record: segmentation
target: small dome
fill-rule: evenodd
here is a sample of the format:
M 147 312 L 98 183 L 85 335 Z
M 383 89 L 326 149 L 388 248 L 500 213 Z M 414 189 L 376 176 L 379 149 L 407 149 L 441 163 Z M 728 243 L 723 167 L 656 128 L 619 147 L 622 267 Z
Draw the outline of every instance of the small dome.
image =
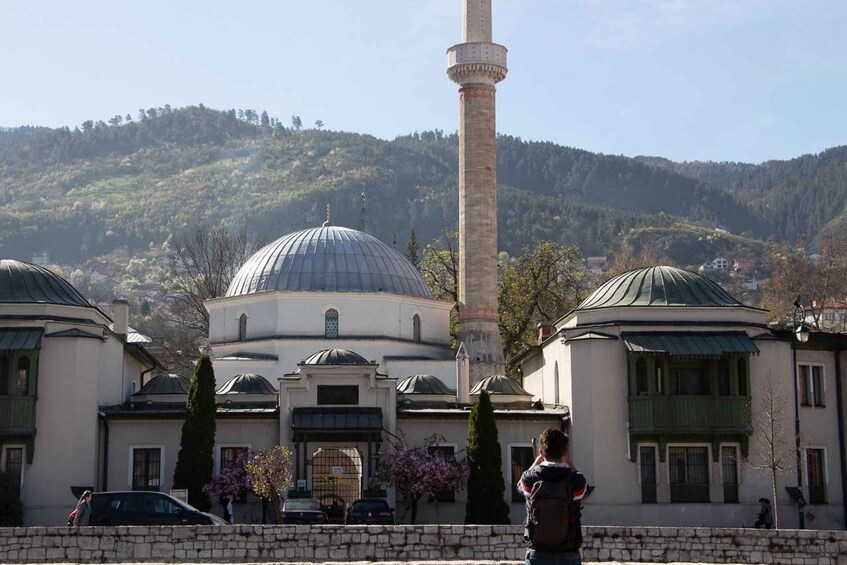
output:
M 368 234 L 347 228 L 327 225 L 285 235 L 257 252 L 243 265 L 233 279 L 226 293 L 228 297 L 275 291 L 385 292 L 432 299 L 430 291 L 416 268 L 397 250 Z
M 188 394 L 190 385 L 189 379 L 175 374 L 161 374 L 153 377 L 137 392 L 133 395 L 141 396 L 146 395 L 173 395 Z
M 0 303 L 37 304 L 51 304 L 86 307 L 94 308 L 77 289 L 62 277 L 40 266 L 15 260 L 3 259 L 0 263 Z
M 492 395 L 509 395 L 532 396 L 517 383 L 508 377 L 503 375 L 494 375 L 486 378 L 477 383 L 470 392 L 471 395 L 478 395 L 483 390 Z
M 714 282 L 705 277 L 693 272 L 669 266 L 657 266 L 630 271 L 617 276 L 602 285 L 580 304 L 577 310 L 635 306 L 699 306 L 712 307 L 743 306 L 735 299 Z
M 371 363 L 359 354 L 345 349 L 326 349 L 313 354 L 302 363 L 308 365 L 370 365 Z
M 217 390 L 216 394 L 223 395 L 248 394 L 276 394 L 277 392 L 273 387 L 269 381 L 260 375 L 249 373 L 234 376 L 227 381 Z
M 455 395 L 455 391 L 448 388 L 441 380 L 434 376 L 430 375 L 413 375 L 401 381 L 397 386 L 398 393 L 408 395 L 413 394 L 436 395 Z

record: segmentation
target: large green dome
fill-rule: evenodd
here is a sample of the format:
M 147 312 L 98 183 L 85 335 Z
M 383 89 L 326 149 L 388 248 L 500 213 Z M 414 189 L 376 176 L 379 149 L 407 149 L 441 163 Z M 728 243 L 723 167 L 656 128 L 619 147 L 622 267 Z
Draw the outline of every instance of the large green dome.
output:
M 51 304 L 86 307 L 93 307 L 78 290 L 62 277 L 40 266 L 24 262 L 2 258 L 0 262 L 0 303 L 33 304 Z
M 699 274 L 682 269 L 666 266 L 658 266 L 635 270 L 618 275 L 601 286 L 579 305 L 578 310 L 619 307 L 644 306 L 689 306 L 712 307 L 743 306 L 740 302 L 723 290 L 718 284 Z

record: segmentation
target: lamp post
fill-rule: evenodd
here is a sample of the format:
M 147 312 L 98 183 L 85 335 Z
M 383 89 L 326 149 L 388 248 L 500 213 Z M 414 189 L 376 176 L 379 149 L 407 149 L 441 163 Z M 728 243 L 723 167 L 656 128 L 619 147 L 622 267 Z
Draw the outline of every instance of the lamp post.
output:
M 802 462 L 800 432 L 799 403 L 799 386 L 797 374 L 797 342 L 804 343 L 808 341 L 810 332 L 805 325 L 805 310 L 801 304 L 799 295 L 794 303 L 795 307 L 793 314 L 792 327 L 793 336 L 791 341 L 794 391 L 795 429 L 797 476 L 798 503 L 799 509 L 799 529 L 805 529 L 804 500 L 802 493 Z

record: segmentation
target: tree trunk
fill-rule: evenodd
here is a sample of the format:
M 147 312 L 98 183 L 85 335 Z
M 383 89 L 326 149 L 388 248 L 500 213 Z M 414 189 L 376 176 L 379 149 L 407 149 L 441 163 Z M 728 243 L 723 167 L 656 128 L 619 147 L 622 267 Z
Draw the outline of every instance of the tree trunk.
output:
M 416 524 L 416 519 L 417 509 L 418 499 L 413 499 L 411 502 L 411 524 Z

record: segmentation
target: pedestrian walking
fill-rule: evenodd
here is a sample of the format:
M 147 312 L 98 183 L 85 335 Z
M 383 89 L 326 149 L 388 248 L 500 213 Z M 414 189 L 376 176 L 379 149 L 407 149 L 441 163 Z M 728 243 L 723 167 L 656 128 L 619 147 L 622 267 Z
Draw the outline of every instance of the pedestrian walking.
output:
M 76 507 L 75 515 L 73 521 L 73 526 L 75 527 L 88 526 L 90 522 L 91 512 L 91 503 L 92 493 L 90 490 L 86 490 L 82 495 Z

